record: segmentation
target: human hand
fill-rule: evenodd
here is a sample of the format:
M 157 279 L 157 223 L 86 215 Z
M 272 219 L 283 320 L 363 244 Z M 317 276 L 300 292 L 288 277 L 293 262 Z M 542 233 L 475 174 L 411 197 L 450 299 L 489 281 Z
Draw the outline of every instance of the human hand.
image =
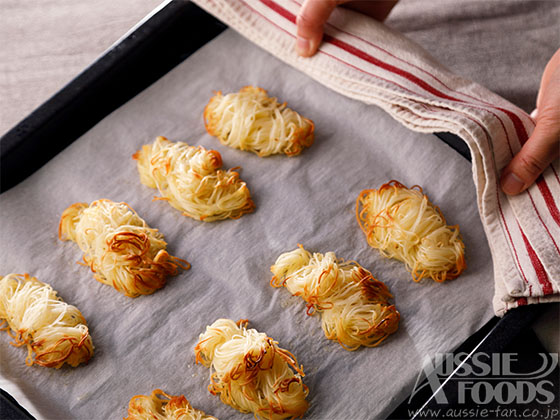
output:
M 535 111 L 531 114 L 536 121 L 534 132 L 508 165 L 502 172 L 501 181 L 502 190 L 507 194 L 514 195 L 523 191 L 533 184 L 537 178 L 560 154 L 560 48 L 547 64 L 542 77 Z
M 336 6 L 344 4 L 347 7 L 381 21 L 385 19 L 398 0 L 357 1 L 341 0 L 337 1 L 333 0 L 305 0 L 296 19 L 297 31 L 296 50 L 299 55 L 305 57 L 312 56 L 317 51 L 323 36 L 323 26 Z

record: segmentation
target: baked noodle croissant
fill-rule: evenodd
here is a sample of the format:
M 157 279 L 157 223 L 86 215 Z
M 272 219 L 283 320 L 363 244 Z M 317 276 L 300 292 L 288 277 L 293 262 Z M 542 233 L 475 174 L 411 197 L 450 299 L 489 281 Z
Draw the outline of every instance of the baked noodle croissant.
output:
M 64 302 L 50 286 L 26 274 L 9 274 L 4 277 L 0 276 L 0 325 L 14 340 L 11 344 L 17 347 L 27 345 L 28 353 L 25 363 L 29 366 L 36 364 L 46 367 L 60 368 L 65 363 L 73 367 L 86 362 L 92 357 L 94 349 L 85 319 L 77 308 Z
M 322 327 L 326 337 L 337 341 L 345 350 L 354 351 L 361 346 L 372 347 L 377 346 L 398 328 L 400 315 L 396 308 L 388 302 L 392 296 L 384 283 L 375 279 L 371 273 L 355 262 L 337 259 L 333 252 L 311 254 L 300 245 L 297 249 L 280 255 L 271 270 L 274 275 L 270 283 L 274 287 L 286 287 L 293 295 L 302 297 L 307 303 L 307 314 L 311 315 L 317 312 L 321 314 Z
M 188 262 L 168 254 L 166 250 L 167 245 L 162 234 L 156 229 L 150 228 L 127 203 L 116 203 L 106 199 L 94 201 L 90 206 L 86 203 L 76 203 L 67 208 L 62 215 L 59 226 L 59 239 L 75 241 L 84 253 L 83 260 L 92 270 L 95 279 L 114 288 L 129 297 L 151 294 L 165 285 L 167 276 L 178 274 L 178 268 L 190 269 Z
M 303 372 L 294 356 L 288 351 L 278 347 L 278 343 L 265 334 L 252 329 L 247 329 L 247 320 L 241 320 L 236 323 L 228 319 L 218 319 L 201 334 L 195 349 L 196 361 L 211 369 L 211 383 L 208 390 L 214 395 L 219 394 L 221 401 L 244 413 L 253 412 L 256 418 L 273 420 L 300 417 L 307 411 L 308 403 L 305 399 L 308 394 L 308 389 L 302 382 Z
M 150 396 L 140 395 L 134 396 L 130 401 L 128 411 L 128 416 L 123 420 L 218 420 L 214 417 L 206 414 L 202 411 L 194 409 L 184 395 L 178 396 L 171 396 L 159 389 L 155 389 Z
M 393 180 L 376 190 L 363 190 L 356 201 L 356 216 L 370 246 L 378 249 L 384 256 L 404 262 L 414 281 L 418 282 L 427 276 L 437 282 L 457 278 L 466 267 L 464 256 L 464 247 L 458 226 L 448 226 L 439 208 L 431 203 L 420 187 L 410 189 L 398 182 Z
M 231 93 L 224 96 L 219 92 L 211 98 L 204 111 L 204 119 L 206 128 L 209 134 L 216 137 L 225 145 L 242 150 L 251 151 L 262 157 L 281 153 L 291 156 L 299 155 L 305 147 L 312 146 L 314 139 L 314 125 L 312 121 L 301 116 L 296 112 L 286 107 L 286 103 L 279 104 L 275 97 L 269 97 L 266 90 L 256 87 L 248 86 L 243 88 L 237 93 Z
M 200 220 L 208 222 L 230 218 L 236 219 L 247 213 L 252 212 L 255 207 L 245 182 L 241 181 L 235 169 L 223 170 L 221 155 L 215 150 L 208 151 L 201 146 L 194 147 L 182 142 L 170 142 L 164 137 L 158 136 L 154 143 L 146 145 L 132 156 L 138 161 L 137 165 L 141 181 L 146 186 L 159 189 L 162 197 L 157 200 L 166 200 L 175 208 L 182 211 L 184 215 Z

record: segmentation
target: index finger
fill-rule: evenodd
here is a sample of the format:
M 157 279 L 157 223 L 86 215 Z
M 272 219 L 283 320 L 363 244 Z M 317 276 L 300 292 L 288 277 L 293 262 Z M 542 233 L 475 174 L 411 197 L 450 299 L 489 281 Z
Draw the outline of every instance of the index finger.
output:
M 313 55 L 317 50 L 323 36 L 323 26 L 336 6 L 347 1 L 321 0 L 305 0 L 296 19 L 297 31 L 296 49 L 299 55 L 306 57 Z

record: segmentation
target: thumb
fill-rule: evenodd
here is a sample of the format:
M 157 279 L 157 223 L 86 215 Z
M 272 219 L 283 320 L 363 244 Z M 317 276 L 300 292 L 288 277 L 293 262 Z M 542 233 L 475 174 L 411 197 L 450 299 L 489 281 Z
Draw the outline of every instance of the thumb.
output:
M 523 191 L 533 184 L 537 178 L 559 155 L 560 133 L 560 122 L 557 118 L 553 119 L 539 110 L 539 117 L 534 132 L 522 148 L 503 171 L 501 179 L 501 185 L 503 190 L 506 194 L 513 195 L 517 194 Z
M 537 101 L 536 127 L 533 133 L 502 173 L 501 184 L 503 191 L 507 194 L 514 195 L 523 191 L 533 184 L 538 177 L 560 154 L 560 50 L 558 50 L 547 65 L 544 71 Z
M 343 1 L 319 0 L 305 0 L 296 19 L 297 29 L 296 49 L 299 55 L 306 57 L 313 55 L 316 51 L 323 37 L 323 26 L 336 6 L 345 2 Z

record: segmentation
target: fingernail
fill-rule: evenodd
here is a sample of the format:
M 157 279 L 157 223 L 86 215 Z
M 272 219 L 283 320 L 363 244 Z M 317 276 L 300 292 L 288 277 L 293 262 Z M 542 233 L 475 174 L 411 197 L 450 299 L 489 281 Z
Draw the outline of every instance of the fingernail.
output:
M 304 56 L 308 56 L 310 53 L 310 42 L 307 38 L 298 37 L 296 41 L 296 50 L 299 55 Z
M 537 117 L 538 113 L 538 109 L 536 108 L 531 112 L 530 116 L 534 121 Z
M 517 194 L 522 191 L 525 184 L 521 179 L 512 172 L 508 172 L 502 179 L 501 184 L 502 188 L 506 194 L 513 195 Z

